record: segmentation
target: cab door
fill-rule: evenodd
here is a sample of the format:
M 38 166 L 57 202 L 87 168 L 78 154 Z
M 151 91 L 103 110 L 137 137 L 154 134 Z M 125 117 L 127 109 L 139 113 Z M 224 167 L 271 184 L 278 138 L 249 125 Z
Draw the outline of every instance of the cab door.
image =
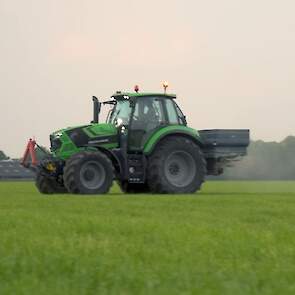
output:
M 145 143 L 152 134 L 158 129 L 163 127 L 167 125 L 164 111 L 163 100 L 161 97 L 147 96 L 145 97 L 138 97 L 135 104 L 134 110 L 132 114 L 128 135 L 128 145 L 130 150 L 142 150 Z

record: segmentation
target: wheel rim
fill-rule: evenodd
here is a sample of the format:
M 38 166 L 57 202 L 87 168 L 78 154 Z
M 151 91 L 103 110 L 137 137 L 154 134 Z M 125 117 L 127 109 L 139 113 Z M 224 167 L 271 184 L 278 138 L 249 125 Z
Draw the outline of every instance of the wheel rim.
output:
M 87 188 L 88 189 L 97 189 L 101 187 L 105 181 L 106 177 L 106 173 L 104 167 L 98 162 L 94 161 L 90 161 L 82 165 L 80 172 L 80 180 L 83 186 Z
M 196 164 L 194 158 L 188 153 L 184 151 L 175 151 L 168 156 L 165 162 L 164 167 L 164 172 L 167 180 L 173 185 L 177 187 L 184 187 L 190 184 L 194 179 L 196 172 Z

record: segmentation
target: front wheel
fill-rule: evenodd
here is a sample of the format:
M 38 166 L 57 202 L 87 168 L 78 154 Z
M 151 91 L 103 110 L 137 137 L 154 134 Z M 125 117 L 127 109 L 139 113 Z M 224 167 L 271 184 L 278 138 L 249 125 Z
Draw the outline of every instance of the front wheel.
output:
M 189 139 L 183 137 L 171 136 L 161 142 L 153 154 L 149 157 L 148 178 L 148 183 L 152 192 L 157 193 L 193 193 L 200 189 L 201 186 L 204 181 L 206 173 L 206 163 L 203 155 L 198 145 L 197 145 Z
M 45 194 L 60 194 L 67 193 L 67 192 L 66 188 L 59 183 L 53 178 L 46 175 L 41 172 L 43 171 L 38 171 L 37 173 L 35 182 L 36 186 L 40 193 Z
M 107 193 L 112 185 L 113 180 L 114 176 L 112 163 L 107 156 L 99 151 L 95 152 L 84 151 L 74 155 L 68 160 L 64 169 L 64 183 L 69 192 L 75 194 L 103 194 Z

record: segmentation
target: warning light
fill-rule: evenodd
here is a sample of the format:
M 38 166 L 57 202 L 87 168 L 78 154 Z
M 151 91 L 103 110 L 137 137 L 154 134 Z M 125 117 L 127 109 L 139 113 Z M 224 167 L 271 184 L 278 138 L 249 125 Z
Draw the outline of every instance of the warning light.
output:
M 166 91 L 168 87 L 168 82 L 166 81 L 164 81 L 162 85 L 163 85 L 164 91 L 165 95 L 166 93 Z
M 139 91 L 139 86 L 137 85 L 134 86 L 134 90 L 137 94 Z

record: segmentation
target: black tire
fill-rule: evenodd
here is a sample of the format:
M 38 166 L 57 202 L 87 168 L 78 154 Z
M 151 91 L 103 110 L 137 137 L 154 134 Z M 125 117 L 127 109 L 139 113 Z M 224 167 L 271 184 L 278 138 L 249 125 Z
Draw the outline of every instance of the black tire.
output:
M 204 181 L 206 173 L 206 162 L 201 150 L 197 144 L 187 138 L 176 136 L 171 136 L 161 142 L 153 153 L 149 158 L 148 169 L 147 173 L 148 185 L 153 193 L 193 193 L 200 189 L 201 186 Z
M 112 185 L 113 180 L 114 176 L 112 163 L 108 157 L 104 154 L 99 151 L 94 152 L 84 151 L 86 152 L 81 152 L 74 155 L 67 161 L 64 170 L 64 182 L 65 186 L 70 193 L 77 194 L 103 194 L 107 193 Z
M 56 181 L 56 180 L 43 174 L 42 171 L 37 172 L 37 173 L 35 182 L 36 186 L 40 193 L 45 194 L 60 194 L 67 193 L 67 189 Z
M 146 184 L 148 183 L 140 184 L 142 183 L 136 184 L 138 183 L 129 183 L 126 181 L 123 182 L 119 181 L 118 182 L 118 183 L 122 192 L 127 193 L 149 193 L 150 191 L 149 186 Z

